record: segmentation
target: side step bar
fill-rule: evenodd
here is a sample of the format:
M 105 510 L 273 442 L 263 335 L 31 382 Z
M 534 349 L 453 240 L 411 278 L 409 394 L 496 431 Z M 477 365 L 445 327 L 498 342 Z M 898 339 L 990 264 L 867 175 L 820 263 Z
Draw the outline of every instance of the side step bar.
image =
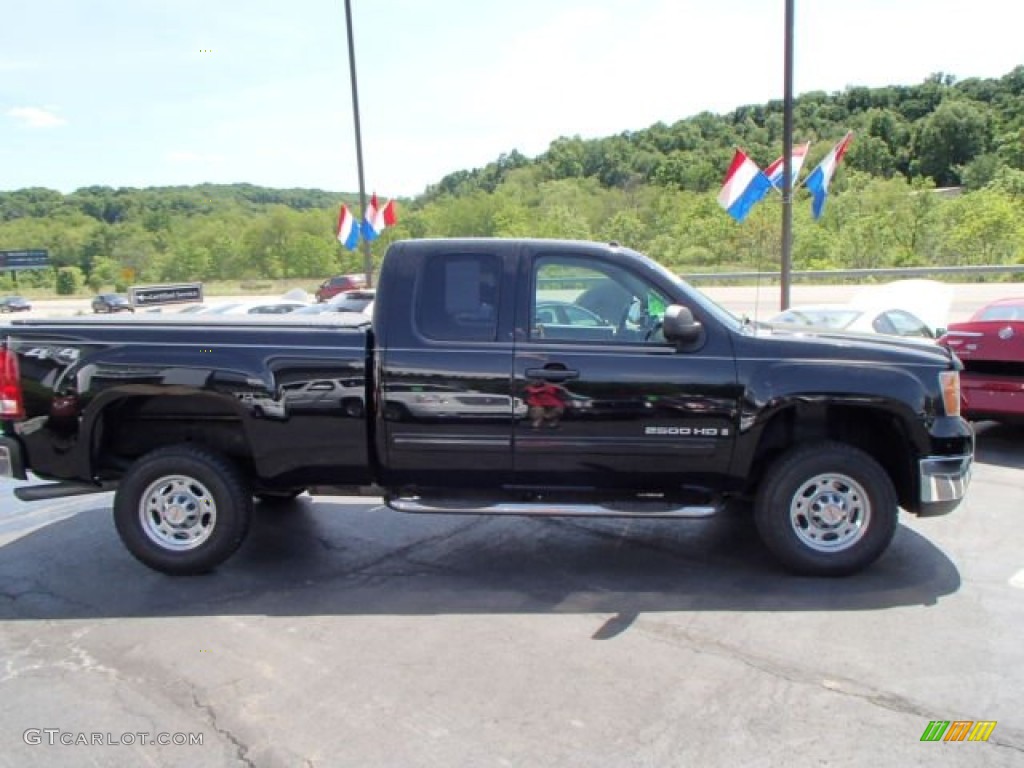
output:
M 409 513 L 544 516 L 601 517 L 691 518 L 706 518 L 718 513 L 722 507 L 714 505 L 697 505 L 679 506 L 668 502 L 648 501 L 630 501 L 595 503 L 500 502 L 488 504 L 458 499 L 429 499 L 414 496 L 410 497 L 386 497 L 385 504 L 392 510 Z
M 106 492 L 116 489 L 116 483 L 91 484 L 72 482 L 57 482 L 41 485 L 14 488 L 14 494 L 18 499 L 28 502 L 61 498 L 71 496 Z

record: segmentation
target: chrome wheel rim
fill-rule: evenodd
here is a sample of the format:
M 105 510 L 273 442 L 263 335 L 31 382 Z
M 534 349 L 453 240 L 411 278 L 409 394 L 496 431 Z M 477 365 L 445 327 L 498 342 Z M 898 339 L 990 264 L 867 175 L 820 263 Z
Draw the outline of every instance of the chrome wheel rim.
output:
M 148 486 L 142 495 L 139 506 L 139 516 L 142 529 L 150 540 L 163 548 L 176 551 L 185 551 L 197 548 L 209 539 L 216 525 L 217 513 L 216 503 L 209 489 L 194 478 L 180 475 L 172 475 L 159 478 Z
M 861 485 L 851 478 L 842 474 L 829 473 L 817 475 L 803 483 L 792 498 L 789 516 L 793 531 L 803 544 L 815 551 L 833 553 L 849 549 L 865 536 L 871 520 L 871 505 L 867 494 Z

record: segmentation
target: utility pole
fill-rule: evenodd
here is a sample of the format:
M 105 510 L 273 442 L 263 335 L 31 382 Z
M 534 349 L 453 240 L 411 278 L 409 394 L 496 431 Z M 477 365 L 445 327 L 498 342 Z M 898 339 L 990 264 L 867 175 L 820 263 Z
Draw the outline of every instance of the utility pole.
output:
M 365 190 L 358 94 L 351 8 L 351 0 L 345 0 L 346 19 L 351 87 L 353 109 L 358 176 L 361 215 L 365 217 L 367 208 Z M 371 247 L 369 241 L 361 235 L 360 239 L 364 256 L 364 269 L 367 288 L 372 287 L 373 283 L 372 276 L 373 268 Z M 360 219 L 354 224 L 361 227 L 362 220 Z
M 780 283 L 781 289 L 780 306 L 783 311 L 790 307 L 790 295 L 792 244 L 792 196 L 793 192 L 792 165 L 793 131 L 793 54 L 794 0 L 785 0 L 784 65 L 784 116 L 783 129 L 784 135 L 783 158 L 782 215 L 781 244 L 781 264 Z

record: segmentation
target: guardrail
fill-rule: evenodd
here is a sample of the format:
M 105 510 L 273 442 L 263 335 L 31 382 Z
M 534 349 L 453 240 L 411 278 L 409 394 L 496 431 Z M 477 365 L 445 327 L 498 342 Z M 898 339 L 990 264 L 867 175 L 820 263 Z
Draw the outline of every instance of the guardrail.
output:
M 888 268 L 872 268 L 837 270 L 807 270 L 790 272 L 792 281 L 826 279 L 831 281 L 851 279 L 862 279 L 866 277 L 906 278 L 940 276 L 971 277 L 994 274 L 1024 274 L 1024 264 L 1016 265 L 966 266 Z M 778 271 L 773 272 L 728 272 L 706 273 L 681 273 L 682 277 L 690 282 L 770 281 L 777 282 L 782 278 Z

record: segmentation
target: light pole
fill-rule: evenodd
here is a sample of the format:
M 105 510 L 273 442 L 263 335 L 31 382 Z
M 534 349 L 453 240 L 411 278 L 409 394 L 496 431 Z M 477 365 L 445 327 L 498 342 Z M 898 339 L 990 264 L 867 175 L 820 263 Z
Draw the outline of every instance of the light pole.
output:
M 353 111 L 360 203 L 361 212 L 365 217 L 367 208 L 365 190 L 361 135 L 357 82 L 353 35 L 353 30 L 351 8 L 351 0 L 345 0 L 346 21 Z M 372 278 L 373 265 L 370 243 L 365 237 L 360 237 L 364 258 L 364 269 L 367 287 L 372 287 L 373 283 Z M 362 226 L 357 221 L 356 226 Z
M 785 0 L 784 64 L 783 169 L 782 204 L 781 257 L 780 285 L 781 289 L 780 304 L 782 311 L 790 307 L 790 287 L 792 239 L 792 203 L 793 181 L 792 176 L 793 118 L 793 52 L 794 0 Z

